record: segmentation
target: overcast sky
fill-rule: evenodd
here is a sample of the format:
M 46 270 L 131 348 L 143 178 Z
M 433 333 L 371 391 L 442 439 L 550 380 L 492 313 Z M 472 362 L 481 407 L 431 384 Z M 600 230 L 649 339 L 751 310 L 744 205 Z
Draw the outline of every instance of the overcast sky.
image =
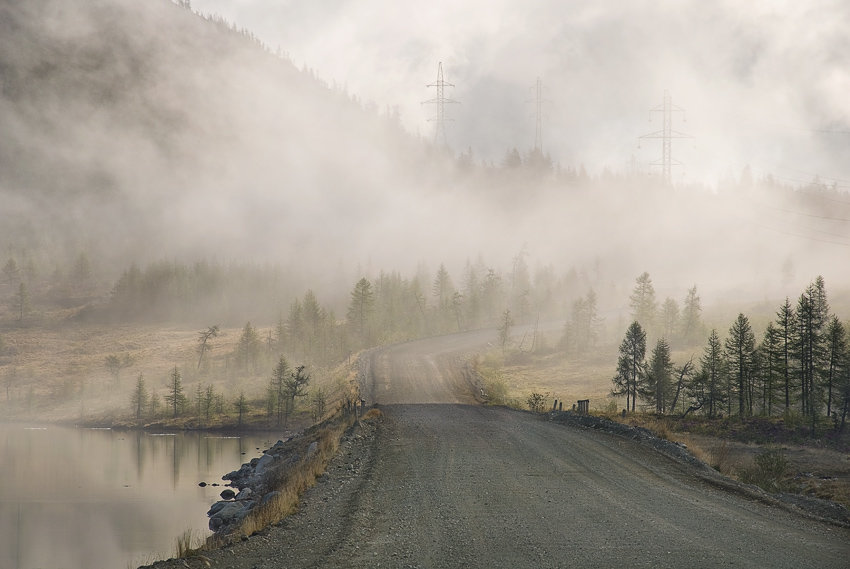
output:
M 319 77 L 382 109 L 397 106 L 408 131 L 432 137 L 431 108 L 420 103 L 437 95 L 425 86 L 435 81 L 438 62 L 443 62 L 446 80 L 456 86 L 445 94 L 461 103 L 447 108 L 449 145 L 457 152 L 470 148 L 478 159 L 499 162 L 509 148 L 530 149 L 534 141 L 534 85 L 539 76 L 544 88 L 543 149 L 564 166 L 585 165 L 590 172 L 625 169 L 633 158 L 641 170 L 662 156 L 660 140 L 647 140 L 638 146 L 638 136 L 661 129 L 661 115 L 649 110 L 660 105 L 666 88 L 675 104 L 687 112 L 674 114 L 674 128 L 695 138 L 673 141 L 673 156 L 684 163 L 674 170 L 674 181 L 717 183 L 723 177 L 736 176 L 749 164 L 756 175 L 770 173 L 790 182 L 808 182 L 817 174 L 850 190 L 850 4 L 844 0 L 721 0 L 709 3 L 703 0 L 429 0 L 192 0 L 194 10 L 219 15 L 253 32 L 273 49 L 280 48 L 299 66 L 311 67 Z

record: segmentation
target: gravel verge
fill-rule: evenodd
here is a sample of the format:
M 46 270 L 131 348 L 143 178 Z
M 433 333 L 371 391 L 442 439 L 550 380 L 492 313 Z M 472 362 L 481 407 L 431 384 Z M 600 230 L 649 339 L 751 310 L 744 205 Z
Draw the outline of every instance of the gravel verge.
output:
M 835 502 L 798 494 L 782 493 L 769 493 L 757 486 L 743 483 L 724 476 L 691 454 L 685 445 L 657 437 L 650 431 L 644 428 L 631 426 L 595 416 L 578 414 L 569 412 L 552 412 L 548 415 L 551 421 L 580 428 L 597 430 L 628 438 L 652 448 L 681 465 L 687 466 L 692 474 L 722 489 L 773 505 L 779 506 L 816 520 L 833 524 L 841 527 L 850 528 L 850 510 Z

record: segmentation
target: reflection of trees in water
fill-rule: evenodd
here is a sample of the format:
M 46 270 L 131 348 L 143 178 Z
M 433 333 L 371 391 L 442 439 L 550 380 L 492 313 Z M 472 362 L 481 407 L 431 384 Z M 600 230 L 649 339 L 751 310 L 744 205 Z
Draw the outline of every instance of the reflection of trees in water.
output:
M 67 567 L 74 569 L 102 566 L 137 566 L 152 552 L 168 550 L 177 535 L 188 527 L 200 532 L 206 531 L 205 511 L 215 498 L 216 488 L 197 488 L 200 481 L 218 481 L 224 473 L 237 469 L 242 462 L 258 454 L 254 447 L 268 448 L 265 436 L 253 434 L 243 438 L 218 437 L 209 433 L 178 433 L 160 434 L 141 431 L 124 431 L 51 427 L 40 430 L 17 428 L 12 432 L 0 425 L 0 456 L 6 469 L 4 497 L 12 496 L 7 508 L 0 507 L 0 567 Z M 46 457 L 62 468 L 52 468 L 43 464 Z M 4 394 L 0 384 L 0 401 Z
M 217 460 L 222 453 L 223 446 L 231 443 L 232 439 L 228 439 L 217 437 L 204 437 L 203 452 L 201 452 L 201 445 L 199 445 L 198 464 L 198 470 L 201 472 L 211 472 Z
M 148 437 L 141 431 L 134 431 L 134 439 L 135 451 L 134 453 L 137 481 L 142 481 L 146 459 L 145 461 L 146 453 L 146 440 Z

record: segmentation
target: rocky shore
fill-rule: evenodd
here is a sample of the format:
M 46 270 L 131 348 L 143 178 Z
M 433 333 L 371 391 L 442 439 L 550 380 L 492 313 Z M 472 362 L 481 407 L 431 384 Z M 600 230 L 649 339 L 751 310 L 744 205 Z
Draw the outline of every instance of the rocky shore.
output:
M 280 440 L 268 449 L 263 451 L 263 455 L 243 464 L 239 469 L 226 474 L 222 477 L 228 487 L 220 493 L 221 499 L 213 504 L 207 513 L 209 520 L 209 529 L 219 536 L 225 536 L 237 529 L 247 515 L 257 508 L 265 506 L 279 494 L 278 488 L 292 467 L 316 453 L 318 446 L 315 429 L 292 436 L 285 441 Z

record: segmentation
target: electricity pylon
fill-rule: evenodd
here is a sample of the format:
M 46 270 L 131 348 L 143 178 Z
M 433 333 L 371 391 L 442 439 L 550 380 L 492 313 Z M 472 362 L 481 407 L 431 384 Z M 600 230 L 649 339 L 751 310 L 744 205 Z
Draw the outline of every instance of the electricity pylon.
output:
M 535 109 L 536 113 L 535 132 L 534 150 L 542 153 L 542 114 L 543 92 L 542 82 L 540 78 L 537 78 L 536 83 L 536 94 Z
M 435 129 L 434 140 L 435 144 L 443 143 L 441 144 L 448 147 L 445 130 L 445 122 L 450 121 L 445 115 L 445 104 L 457 104 L 460 102 L 445 97 L 445 87 L 454 87 L 455 85 L 444 81 L 442 63 L 439 61 L 437 78 L 436 82 L 426 85 L 429 88 L 433 87 L 437 89 L 437 96 L 429 100 L 423 101 L 422 104 L 427 104 L 434 105 L 435 109 L 434 117 L 427 121 L 435 123 Z
M 672 100 L 668 90 L 664 90 L 663 104 L 650 110 L 650 121 L 652 114 L 658 112 L 662 113 L 662 130 L 647 134 L 639 137 L 639 139 L 662 139 L 662 156 L 661 160 L 652 162 L 651 165 L 662 167 L 662 178 L 665 184 L 670 185 L 672 182 L 672 165 L 682 165 L 678 160 L 673 159 L 672 154 L 672 139 L 677 138 L 692 138 L 692 136 L 672 129 L 672 120 L 673 112 L 680 112 L 684 115 L 684 109 L 672 104 Z

